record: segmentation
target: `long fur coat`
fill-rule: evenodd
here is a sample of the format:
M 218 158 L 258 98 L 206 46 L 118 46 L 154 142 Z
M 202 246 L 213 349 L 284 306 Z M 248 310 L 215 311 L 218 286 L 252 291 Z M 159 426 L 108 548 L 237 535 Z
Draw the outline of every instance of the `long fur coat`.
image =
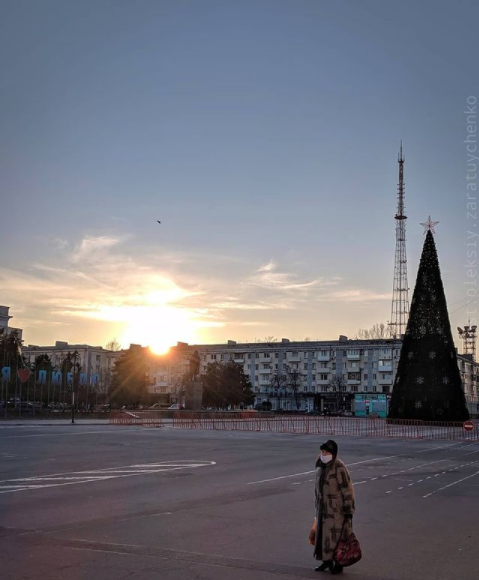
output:
M 333 559 L 335 549 L 340 539 L 347 540 L 352 532 L 352 519 L 345 519 L 346 514 L 355 514 L 355 503 L 354 490 L 350 475 L 344 463 L 336 458 L 327 465 L 317 464 L 315 484 L 315 502 L 317 522 L 317 527 L 314 554 L 315 559 L 324 561 Z

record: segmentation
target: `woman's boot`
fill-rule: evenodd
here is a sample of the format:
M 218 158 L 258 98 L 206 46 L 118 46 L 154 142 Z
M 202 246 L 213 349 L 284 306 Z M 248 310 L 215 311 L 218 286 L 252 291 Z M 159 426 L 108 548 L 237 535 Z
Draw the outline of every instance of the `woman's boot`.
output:
M 333 561 L 331 560 L 327 561 L 325 561 L 319 566 L 313 569 L 316 571 L 325 571 L 333 568 Z

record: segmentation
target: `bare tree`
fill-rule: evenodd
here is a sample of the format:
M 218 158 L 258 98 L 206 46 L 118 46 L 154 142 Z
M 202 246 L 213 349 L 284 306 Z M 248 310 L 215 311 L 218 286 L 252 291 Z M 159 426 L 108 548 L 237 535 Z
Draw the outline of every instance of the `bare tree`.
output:
M 267 390 L 277 394 L 276 395 L 278 400 L 278 407 L 280 407 L 281 399 L 284 393 L 286 396 L 287 384 L 287 376 L 281 371 L 275 371 L 271 376 L 269 385 L 267 386 Z
M 121 345 L 116 338 L 115 336 L 114 338 L 109 341 L 105 346 L 105 349 L 112 351 L 119 351 L 122 349 Z
M 300 405 L 300 390 L 303 384 L 304 376 L 298 369 L 292 368 L 286 365 L 285 369 L 286 373 L 286 385 L 291 391 L 293 395 L 296 405 L 297 410 L 299 411 Z
M 336 411 L 342 410 L 344 406 L 343 400 L 343 394 L 345 394 L 347 390 L 347 380 L 344 374 L 335 374 L 329 382 L 328 387 L 331 392 L 335 394 L 336 404 Z
M 355 338 L 356 339 L 362 340 L 385 339 L 392 338 L 393 334 L 391 330 L 391 326 L 382 322 L 374 324 L 370 329 L 359 329 Z
M 275 343 L 279 340 L 272 335 L 270 335 L 265 337 L 263 338 L 265 339 L 255 339 L 255 342 L 258 343 Z

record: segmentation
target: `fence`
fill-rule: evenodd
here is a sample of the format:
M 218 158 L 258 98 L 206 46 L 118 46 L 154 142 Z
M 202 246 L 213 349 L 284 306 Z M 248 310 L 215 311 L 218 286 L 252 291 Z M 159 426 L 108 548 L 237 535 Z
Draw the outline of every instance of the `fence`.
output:
M 111 411 L 109 415 L 109 424 L 118 425 L 137 425 L 151 427 L 161 427 L 164 425 L 161 417 L 158 413 L 146 411 Z
M 203 429 L 214 430 L 309 434 L 340 435 L 359 437 L 403 438 L 412 439 L 434 439 L 466 441 L 474 442 L 479 440 L 479 422 L 473 422 L 474 427 L 472 431 L 465 431 L 461 422 L 453 422 L 449 423 L 383 419 L 306 416 L 249 416 L 239 413 L 195 413 L 182 411 L 174 414 L 172 427 L 184 429 Z

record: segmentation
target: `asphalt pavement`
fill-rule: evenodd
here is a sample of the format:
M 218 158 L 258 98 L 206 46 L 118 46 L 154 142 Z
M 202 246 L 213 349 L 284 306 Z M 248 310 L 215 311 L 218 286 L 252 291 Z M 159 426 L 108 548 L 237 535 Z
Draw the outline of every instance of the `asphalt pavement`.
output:
M 96 424 L 1 424 L 0 429 L 0 579 L 5 580 L 121 580 L 127 578 L 177 580 L 263 580 L 326 577 L 329 573 L 317 573 L 307 537 L 314 514 L 314 463 L 323 437 L 314 435 L 176 430 L 170 425 L 160 428 L 125 427 Z M 357 580 L 447 580 L 477 577 L 476 551 L 479 538 L 479 444 L 430 441 L 411 441 L 337 437 L 341 458 L 348 464 L 355 485 L 357 509 L 353 525 L 363 549 L 363 560 L 342 575 Z

